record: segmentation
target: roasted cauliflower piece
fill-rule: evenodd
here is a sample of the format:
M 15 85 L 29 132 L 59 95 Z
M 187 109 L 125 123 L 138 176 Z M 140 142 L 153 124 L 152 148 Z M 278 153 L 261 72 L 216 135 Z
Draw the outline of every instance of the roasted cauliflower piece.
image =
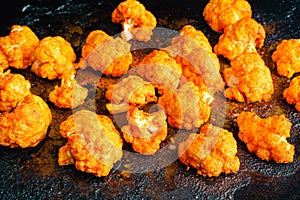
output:
M 153 33 L 152 31 L 156 26 L 157 22 L 155 17 L 150 11 L 146 10 L 145 6 L 138 1 L 136 0 L 126 0 L 122 2 L 121 2 L 113 12 L 111 16 L 112 18 L 112 22 L 122 24 L 122 25 L 124 32 L 123 31 L 126 40 L 134 39 L 136 40 L 143 41 L 147 42 L 146 41 L 150 40 Z
M 133 60 L 132 55 L 130 51 L 130 44 L 126 42 L 119 38 L 115 39 L 107 34 L 101 30 L 95 30 L 90 32 L 82 49 L 81 56 L 80 60 L 77 66 L 81 68 L 85 68 L 89 66 L 93 68 L 94 70 L 99 71 L 106 75 L 115 77 L 119 77 L 126 74 Z
M 282 40 L 279 44 L 274 52 L 273 51 L 272 58 L 273 62 L 275 62 L 277 67 L 277 72 L 282 76 L 284 76 L 290 78 L 294 75 L 294 73 L 300 72 L 300 39 L 290 39 L 288 40 Z
M 286 99 L 287 103 L 294 105 L 295 105 L 296 110 L 300 112 L 300 76 L 296 76 L 298 77 L 293 78 L 289 85 L 289 87 L 285 89 L 283 93 L 283 97 Z
M 68 140 L 67 144 L 59 149 L 58 160 L 58 164 L 61 166 L 69 164 L 75 164 L 76 169 L 84 172 L 91 173 L 99 177 L 108 175 L 114 164 L 121 159 L 123 153 L 122 152 L 123 141 L 119 133 L 114 126 L 110 118 L 104 115 L 97 115 L 96 113 L 86 110 L 80 110 L 70 116 L 60 124 L 60 134 Z
M 265 64 L 263 60 L 260 55 L 256 52 L 245 52 L 238 56 L 230 62 L 231 66 L 230 68 L 225 68 L 223 72 L 225 83 L 228 87 L 225 89 L 224 94 L 226 98 L 233 99 L 240 102 L 255 102 L 263 100 L 269 100 L 274 92 L 274 87 L 272 78 L 271 73 L 269 69 Z
M 60 36 L 55 36 L 53 37 L 49 36 L 42 39 L 38 44 L 34 52 L 34 62 L 30 70 L 35 73 L 37 76 L 51 80 L 58 78 L 60 78 L 64 75 L 71 75 L 76 73 L 74 62 L 76 59 L 76 55 L 70 43 Z
M 34 147 L 42 141 L 45 137 L 52 120 L 52 115 L 51 111 L 45 101 L 40 97 L 32 94 L 28 94 L 22 102 L 18 104 L 14 110 L 10 112 L 4 112 L 0 114 L 0 144 L 12 148 L 20 147 L 21 148 Z
M 8 36 L 0 37 L 0 69 L 5 69 L 10 66 L 14 68 L 21 69 L 25 69 L 32 65 L 34 59 L 33 57 L 33 53 L 35 49 L 39 42 L 39 39 L 33 31 L 27 26 L 17 25 L 13 25 Z
M 133 150 L 139 153 L 146 155 L 152 155 L 156 153 L 160 148 L 160 143 L 166 139 L 167 133 L 167 127 L 166 116 L 163 110 L 156 112 L 151 113 L 147 113 L 137 108 L 131 108 L 127 114 L 128 125 L 123 126 L 121 129 L 125 141 L 132 144 Z
M 167 115 L 167 120 L 170 126 L 181 129 L 191 130 L 191 129 L 200 127 L 204 123 L 209 119 L 211 110 L 211 105 L 213 98 L 207 90 L 201 90 L 191 82 L 187 82 L 179 88 L 175 90 L 167 90 L 158 100 L 158 104 L 163 107 Z
M 27 95 L 31 94 L 31 84 L 27 79 L 26 81 L 25 77 L 20 74 L 14 74 L 10 73 L 10 70 L 5 71 L 7 72 L 2 73 L 0 70 L 0 112 L 9 112 L 15 108 L 16 108 L 18 104 L 22 103 Z
M 241 54 L 246 50 L 251 52 L 256 51 L 256 48 L 260 48 L 263 46 L 266 35 L 265 30 L 262 25 L 252 18 L 246 18 L 242 19 L 234 24 L 225 27 L 224 32 L 219 38 L 218 43 L 214 47 L 214 51 L 217 55 L 221 55 L 230 60 L 232 60 Z
M 250 18 L 252 17 L 252 13 L 251 6 L 246 0 L 210 0 L 208 4 L 205 7 L 203 11 L 203 15 L 205 20 L 212 29 L 213 30 L 220 33 L 223 32 L 225 27 L 229 25 L 235 24 L 238 21 L 245 18 Z
M 155 88 L 150 82 L 144 81 L 141 77 L 134 75 L 129 76 L 122 79 L 116 84 L 110 85 L 107 90 L 105 94 L 106 99 L 110 101 L 106 106 L 111 114 L 116 113 L 125 112 L 131 107 L 139 107 L 151 102 L 156 102 L 157 98 L 155 94 Z
M 261 118 L 252 112 L 243 112 L 238 115 L 237 121 L 239 129 L 238 137 L 245 143 L 249 151 L 256 154 L 260 159 L 268 161 L 273 160 L 277 163 L 286 163 L 293 162 L 294 152 L 294 146 L 287 141 L 286 138 L 290 137 L 290 131 L 292 123 L 283 115 L 273 116 L 265 118 Z
M 206 123 L 201 129 L 199 134 L 194 133 L 190 134 L 186 141 L 179 143 L 178 149 L 179 159 L 180 162 L 187 166 L 190 166 L 197 169 L 197 174 L 204 176 L 212 177 L 216 177 L 223 173 L 227 174 L 234 173 L 238 171 L 240 167 L 240 162 L 238 157 L 236 156 L 237 152 L 237 143 L 234 138 L 232 133 L 226 130 L 210 124 Z

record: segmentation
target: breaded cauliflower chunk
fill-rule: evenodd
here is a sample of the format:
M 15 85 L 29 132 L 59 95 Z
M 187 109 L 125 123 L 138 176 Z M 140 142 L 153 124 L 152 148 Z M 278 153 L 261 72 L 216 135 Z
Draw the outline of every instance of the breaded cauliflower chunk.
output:
M 113 12 L 112 15 L 112 22 L 122 24 L 123 29 L 124 31 L 124 35 L 126 38 L 126 40 L 135 39 L 141 41 L 146 41 L 150 40 L 153 33 L 153 29 L 155 28 L 157 23 L 156 20 L 155 16 L 145 8 L 145 6 L 138 1 L 136 0 L 126 0 L 122 2 L 121 2 Z
M 203 11 L 203 15 L 205 20 L 212 29 L 213 30 L 220 33 L 223 32 L 224 28 L 229 25 L 234 24 L 238 21 L 245 18 L 250 18 L 252 17 L 252 13 L 251 6 L 246 0 L 210 0 L 208 4 L 205 7 Z
M 234 24 L 225 27 L 224 32 L 220 37 L 218 43 L 214 47 L 214 52 L 218 55 L 223 55 L 226 59 L 232 60 L 241 54 L 246 50 L 251 52 L 256 50 L 256 48 L 260 48 L 263 46 L 266 35 L 265 30 L 262 25 L 252 18 L 246 18 L 242 19 Z
M 291 78 L 294 74 L 295 73 L 300 72 L 300 39 L 291 39 L 287 40 L 282 40 L 279 44 L 274 52 L 273 51 L 272 58 L 273 62 L 275 62 L 277 66 L 277 71 L 281 76 L 285 76 L 289 78 Z
M 224 75 L 225 82 L 228 87 L 224 92 L 225 97 L 241 102 L 255 102 L 263 100 L 269 100 L 274 92 L 274 88 L 271 73 L 269 69 L 265 64 L 263 60 L 260 55 L 256 52 L 245 52 L 240 55 L 231 61 L 231 68 L 225 68 L 223 73 Z
M 97 115 L 96 113 L 86 110 L 81 110 L 68 117 L 69 118 L 60 124 L 60 134 L 68 140 L 67 144 L 59 149 L 58 159 L 58 163 L 60 166 L 75 163 L 76 169 L 84 172 L 91 173 L 99 177 L 108 175 L 114 164 L 121 159 L 123 153 L 122 152 L 123 141 L 119 133 L 114 126 L 110 118 L 104 115 Z
M 298 77 L 293 78 L 289 85 L 289 87 L 285 89 L 283 93 L 283 97 L 286 99 L 287 103 L 295 105 L 296 110 L 300 112 L 300 76 L 296 76 Z
M 201 90 L 191 82 L 187 82 L 179 88 L 175 90 L 167 90 L 158 100 L 158 104 L 164 108 L 167 115 L 167 120 L 170 126 L 177 128 L 189 130 L 200 127 L 204 123 L 209 119 L 211 110 L 211 104 L 214 98 L 205 90 Z
M 146 155 L 151 155 L 157 152 L 160 148 L 160 143 L 166 139 L 167 133 L 167 127 L 166 116 L 163 110 L 156 112 L 151 113 L 147 113 L 137 108 L 134 108 L 129 110 L 127 114 L 128 125 L 126 125 L 121 128 L 123 135 L 125 141 L 132 144 L 133 150 L 139 153 Z
M 155 94 L 155 90 L 154 86 L 150 83 L 146 81 L 144 81 L 140 76 L 131 75 L 127 77 L 122 79 L 119 83 L 111 85 L 108 88 L 105 95 L 106 99 L 110 101 L 106 106 L 110 113 L 116 113 L 125 112 L 131 107 L 139 107 L 151 102 L 156 102 L 157 98 Z
M 0 56 L 0 60 L 2 60 L 0 63 L 0 68 L 5 69 L 10 66 L 14 68 L 21 69 L 25 69 L 30 66 L 33 62 L 33 53 L 35 49 L 39 42 L 38 38 L 32 30 L 28 26 L 16 25 L 12 25 L 9 35 L 4 37 L 0 37 L 0 51 L 3 56 Z M 6 58 L 6 62 L 4 61 L 4 57 Z
M 51 111 L 45 101 L 41 97 L 31 94 L 27 95 L 22 103 L 18 104 L 16 108 L 11 112 L 4 112 L 0 114 L 0 145 L 8 146 L 12 148 L 19 147 L 21 148 L 34 147 L 42 141 L 45 137 L 52 120 L 52 115 Z
M 129 67 L 133 60 L 132 55 L 130 51 L 130 44 L 126 42 L 119 38 L 115 39 L 107 34 L 101 30 L 95 30 L 90 32 L 82 49 L 81 56 L 80 60 L 77 66 L 81 68 L 85 68 L 89 66 L 93 68 L 94 70 L 99 71 L 106 75 L 110 75 L 114 77 L 119 77 L 127 73 Z
M 60 78 L 64 75 L 69 74 L 75 74 L 75 69 L 74 62 L 76 59 L 76 55 L 70 43 L 60 36 L 55 36 L 53 37 L 49 36 L 42 39 L 37 46 L 34 52 L 34 62 L 31 69 L 37 76 L 51 80 L 58 78 Z
M 234 138 L 232 133 L 224 129 L 214 126 L 210 124 L 206 123 L 201 129 L 199 134 L 194 133 L 190 134 L 187 140 L 183 142 L 179 143 L 178 150 L 179 158 L 180 162 L 187 166 L 190 166 L 197 169 L 197 173 L 203 176 L 214 177 L 218 176 L 222 173 L 228 174 L 237 172 L 239 170 L 240 164 L 239 158 L 236 156 L 237 152 L 237 143 Z
M 260 159 L 268 161 L 273 160 L 277 163 L 286 163 L 293 162 L 294 152 L 294 146 L 287 141 L 286 138 L 290 137 L 290 131 L 292 123 L 283 115 L 267 117 L 262 119 L 254 113 L 250 112 L 243 112 L 238 115 L 237 121 L 239 129 L 238 137 L 246 144 L 249 151 L 255 153 Z
M 22 103 L 27 95 L 31 94 L 31 83 L 27 80 L 20 74 L 11 74 L 9 70 L 4 73 L 3 74 L 0 70 L 0 112 L 9 112 L 13 109 L 19 104 Z

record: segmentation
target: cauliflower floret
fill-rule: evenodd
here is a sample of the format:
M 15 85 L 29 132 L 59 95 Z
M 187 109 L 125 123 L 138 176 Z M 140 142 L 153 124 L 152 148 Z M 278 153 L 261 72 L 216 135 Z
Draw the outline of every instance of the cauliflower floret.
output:
M 18 104 L 22 103 L 27 95 L 31 94 L 31 83 L 22 76 L 23 75 L 17 74 L 11 74 L 9 70 L 4 73 L 0 72 L 0 112 L 9 112 L 17 106 Z
M 256 52 L 244 52 L 233 60 L 231 62 L 231 68 L 225 68 L 223 73 L 225 82 L 228 87 L 224 92 L 225 97 L 230 99 L 234 99 L 240 102 L 244 102 L 245 101 L 250 102 L 254 102 L 264 100 L 269 100 L 274 92 L 274 88 L 271 73 L 269 69 L 265 64 L 263 60 L 260 55 Z
M 153 29 L 155 28 L 157 23 L 155 17 L 152 13 L 145 9 L 144 5 L 139 2 L 140 1 L 134 0 L 126 0 L 122 2 L 121 2 L 113 12 L 112 15 L 112 22 L 122 24 L 123 29 L 126 40 L 135 39 L 141 41 L 146 41 L 150 40 L 153 33 Z
M 158 100 L 158 104 L 164 108 L 167 115 L 167 120 L 170 126 L 177 128 L 189 130 L 200 127 L 204 123 L 209 119 L 211 110 L 211 104 L 214 98 L 205 90 L 201 90 L 191 82 L 187 82 L 178 89 L 174 90 L 167 90 Z
M 75 68 L 74 62 L 76 59 L 76 55 L 70 43 L 60 36 L 55 36 L 53 37 L 49 36 L 42 39 L 38 44 L 34 52 L 34 62 L 30 70 L 40 77 L 44 78 L 48 78 L 49 80 L 53 80 L 57 78 L 61 78 L 62 76 L 67 74 L 71 75 L 76 73 Z
M 283 96 L 289 104 L 294 104 L 296 109 L 296 110 L 300 112 L 300 76 L 296 76 L 298 77 L 293 78 L 289 85 L 289 87 L 284 90 L 283 95 Z
M 4 37 L 0 37 L 0 49 L 2 56 L 0 56 L 0 68 L 5 69 L 10 66 L 19 69 L 25 69 L 33 63 L 33 53 L 35 49 L 39 42 L 38 38 L 32 30 L 28 26 L 14 25 L 11 28 L 9 35 Z M 4 59 L 5 56 L 6 62 Z
M 160 149 L 160 145 L 161 141 L 165 140 L 167 133 L 167 127 L 166 116 L 163 110 L 157 111 L 159 112 L 147 113 L 142 111 L 137 108 L 134 108 L 129 110 L 127 114 L 128 125 L 126 125 L 121 128 L 123 135 L 125 141 L 132 144 L 133 150 L 139 153 L 146 155 L 151 155 L 156 153 Z
M 137 73 L 142 77 L 153 84 L 158 88 L 158 93 L 163 94 L 166 89 L 176 89 L 178 86 L 180 82 L 180 78 L 182 74 L 182 70 L 181 65 L 177 63 L 175 59 L 169 56 L 169 55 L 166 51 L 162 50 L 154 50 L 149 54 L 140 62 L 138 67 L 137 68 Z
M 81 110 L 68 117 L 69 118 L 60 124 L 60 134 L 68 140 L 67 144 L 59 149 L 58 159 L 58 163 L 60 166 L 74 163 L 77 170 L 80 170 L 84 172 L 91 173 L 99 177 L 108 175 L 114 164 L 121 159 L 123 153 L 122 152 L 123 141 L 119 133 L 114 126 L 110 118 L 104 115 L 97 115 L 96 113 L 86 110 Z
M 211 28 L 215 31 L 220 33 L 223 32 L 224 28 L 229 25 L 234 24 L 238 21 L 245 18 L 250 18 L 252 17 L 252 13 L 251 6 L 246 0 L 210 0 L 208 4 L 205 7 L 203 11 L 203 15 L 205 20 Z
M 107 34 L 101 30 L 93 30 L 87 37 L 85 45 L 83 46 L 80 60 L 77 66 L 81 68 L 85 68 L 89 66 L 93 68 L 94 70 L 99 71 L 106 75 L 110 75 L 114 77 L 119 77 L 127 73 L 129 67 L 133 60 L 132 55 L 130 51 L 130 44 L 126 42 L 119 38 L 115 39 Z
M 150 102 L 156 102 L 157 98 L 155 94 L 155 90 L 154 86 L 150 83 L 145 81 L 139 76 L 132 75 L 122 79 L 119 83 L 111 85 L 108 88 L 105 95 L 106 99 L 110 101 L 106 106 L 110 113 L 114 113 L 125 112 L 131 107 L 139 107 L 145 105 Z
M 224 32 L 220 37 L 218 43 L 214 47 L 214 52 L 218 55 L 223 55 L 226 59 L 232 60 L 241 54 L 246 50 L 251 52 L 256 50 L 256 48 L 260 48 L 263 46 L 266 35 L 265 31 L 262 25 L 255 20 L 251 18 L 242 19 L 234 24 L 225 27 Z
M 218 176 L 222 173 L 228 174 L 237 172 L 239 170 L 240 164 L 239 158 L 236 156 L 237 152 L 237 143 L 234 138 L 232 133 L 224 129 L 214 126 L 210 124 L 206 123 L 201 129 L 199 134 L 194 133 L 190 134 L 187 140 L 183 142 L 179 143 L 178 150 L 179 158 L 180 162 L 185 165 L 190 166 L 197 169 L 197 173 L 201 175 L 210 177 L 214 176 Z
M 51 111 L 45 101 L 40 97 L 32 94 L 28 94 L 22 102 L 18 104 L 16 108 L 11 112 L 4 112 L 0 114 L 0 144 L 6 146 L 13 148 L 18 147 L 23 148 L 30 147 L 34 147 L 42 141 L 45 137 L 47 133 L 48 127 L 50 126 L 52 119 L 52 115 Z
M 287 40 L 282 40 L 279 44 L 274 52 L 273 51 L 272 58 L 273 62 L 275 62 L 277 66 L 277 71 L 281 76 L 285 76 L 289 78 L 291 78 L 294 74 L 295 73 L 300 72 L 300 39 L 291 39 Z
M 294 150 L 294 146 L 287 141 L 286 138 L 290 137 L 290 131 L 292 123 L 283 115 L 268 117 L 263 119 L 258 116 L 254 113 L 250 112 L 243 112 L 238 115 L 237 121 L 239 129 L 238 137 L 246 144 L 249 151 L 255 153 L 260 159 L 268 161 L 273 160 L 277 163 L 286 163 L 293 162 Z

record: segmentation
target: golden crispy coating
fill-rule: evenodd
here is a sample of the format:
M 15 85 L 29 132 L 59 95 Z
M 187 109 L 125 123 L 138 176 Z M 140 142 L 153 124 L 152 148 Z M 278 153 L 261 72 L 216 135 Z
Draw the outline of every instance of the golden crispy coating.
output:
M 0 74 L 2 72 L 9 67 L 9 64 L 7 59 L 5 55 L 0 51 Z
M 245 18 L 250 18 L 252 17 L 252 13 L 251 6 L 246 0 L 210 0 L 208 4 L 205 7 L 203 11 L 203 15 L 205 20 L 212 29 L 217 32 L 223 32 L 224 28 L 229 25 L 234 24 L 238 21 Z
M 187 82 L 178 89 L 174 90 L 168 90 L 158 99 L 158 103 L 165 109 L 167 116 L 167 120 L 170 126 L 177 128 L 189 130 L 199 127 L 208 120 L 210 115 L 211 109 L 211 104 L 214 98 L 205 90 L 201 90 L 191 82 Z
M 292 123 L 283 115 L 268 117 L 263 119 L 258 116 L 254 113 L 250 112 L 242 112 L 237 119 L 239 130 L 238 137 L 246 144 L 249 151 L 255 153 L 260 159 L 268 161 L 273 160 L 277 163 L 286 163 L 293 162 L 294 150 L 294 146 L 287 141 L 286 138 L 290 137 L 290 131 Z
M 139 153 L 147 155 L 151 155 L 155 153 L 160 149 L 160 145 L 161 141 L 165 140 L 167 133 L 167 127 L 166 116 L 163 110 L 157 112 L 149 113 L 144 112 L 136 108 L 133 108 L 127 113 L 128 125 L 121 127 L 125 141 L 132 144 L 133 150 Z
M 152 35 L 152 31 L 156 26 L 156 19 L 154 15 L 152 13 L 145 9 L 144 5 L 139 2 L 140 1 L 134 0 L 126 0 L 122 2 L 121 2 L 113 12 L 112 15 L 112 22 L 122 24 L 122 25 L 126 39 L 129 40 L 133 38 L 140 41 L 146 41 L 150 40 Z
M 90 65 L 94 70 L 99 71 L 106 75 L 110 75 L 114 77 L 119 77 L 127 73 L 129 67 L 133 60 L 132 55 L 130 51 L 130 44 L 124 41 L 119 38 L 114 39 L 103 31 L 101 30 L 95 30 L 90 32 L 86 40 L 86 42 L 82 49 L 81 57 L 79 62 L 78 67 L 84 68 Z
M 69 109 L 75 108 L 80 105 L 83 104 L 88 94 L 88 89 L 83 87 L 78 84 L 74 78 L 74 76 L 73 75 L 71 79 L 67 78 L 68 79 L 62 78 L 61 85 L 59 86 L 55 86 L 54 90 L 49 93 L 49 100 L 54 103 L 56 107 L 63 108 L 71 108 Z
M 34 52 L 34 62 L 31 69 L 34 73 L 40 77 L 45 78 L 52 80 L 57 78 L 61 78 L 62 76 L 67 74 L 70 75 L 75 74 L 74 62 L 76 59 L 76 55 L 70 43 L 60 36 L 55 36 L 53 37 L 49 36 L 42 39 L 37 46 Z
M 25 69 L 33 63 L 33 53 L 35 49 L 39 42 L 38 38 L 35 34 L 28 26 L 14 25 L 11 28 L 9 35 L 4 37 L 0 37 L 0 50 L 5 57 L 9 66 L 20 69 Z M 3 69 L 7 68 L 6 62 L 4 61 L 3 63 L 3 56 L 0 56 L 0 68 L 4 68 Z
M 190 135 L 186 141 L 179 143 L 178 150 L 179 156 L 179 160 L 185 165 L 190 166 L 197 169 L 197 173 L 201 175 L 210 177 L 214 176 L 218 176 L 222 173 L 228 174 L 237 172 L 239 170 L 240 164 L 239 158 L 236 156 L 237 152 L 237 144 L 234 138 L 232 133 L 224 129 L 211 125 L 207 123 L 201 129 L 199 134 L 194 133 Z
M 156 86 L 158 89 L 160 94 L 163 94 L 165 89 L 176 89 L 178 86 L 180 82 L 180 78 L 182 73 L 182 69 L 180 65 L 181 64 L 178 64 L 174 58 L 170 57 L 168 53 L 166 51 L 162 50 L 154 50 L 143 59 L 139 64 L 137 71 L 139 75 Z
M 71 164 L 75 163 L 76 169 L 80 170 L 84 172 L 91 173 L 98 177 L 103 176 L 107 176 L 112 168 L 114 163 L 120 160 L 122 156 L 122 151 L 123 141 L 118 131 L 117 131 L 109 117 L 103 115 L 99 115 L 87 110 L 81 110 L 68 117 L 69 118 L 60 124 L 60 134 L 64 137 L 68 139 L 68 141 L 66 145 L 60 148 L 59 153 L 58 164 L 61 165 Z
M 9 70 L 4 73 L 0 72 L 0 112 L 8 112 L 15 108 L 18 104 L 22 103 L 27 95 L 31 94 L 31 85 L 29 81 L 25 79 L 22 75 L 18 74 L 11 74 Z
M 296 76 L 298 77 L 293 78 L 289 85 L 289 87 L 285 89 L 283 93 L 283 97 L 286 99 L 287 103 L 295 105 L 296 110 L 300 112 L 300 76 Z
M 156 102 L 157 98 L 155 95 L 155 90 L 154 86 L 150 83 L 144 80 L 138 76 L 132 75 L 122 79 L 119 83 L 109 86 L 107 90 L 105 95 L 106 99 L 110 101 L 106 106 L 110 113 L 114 113 L 125 112 L 131 107 L 139 107 L 145 105 L 150 102 Z
M 224 29 L 224 33 L 220 37 L 218 43 L 214 47 L 214 52 L 218 55 L 223 55 L 226 59 L 232 60 L 241 54 L 246 50 L 252 52 L 256 50 L 256 48 L 260 48 L 263 46 L 266 35 L 265 31 L 262 25 L 255 20 L 251 18 L 246 18 L 239 21 L 234 24 L 228 26 Z
M 291 39 L 287 40 L 283 40 L 281 41 L 272 55 L 272 61 L 276 63 L 277 67 L 277 72 L 282 76 L 287 76 L 285 77 L 291 78 L 294 74 L 295 73 L 300 72 L 300 39 Z
M 256 52 L 245 52 L 240 55 L 231 61 L 231 68 L 225 68 L 223 73 L 225 82 L 228 87 L 224 92 L 225 97 L 236 100 L 240 102 L 254 102 L 264 100 L 269 100 L 274 92 L 274 87 L 272 78 L 271 73 L 269 69 L 265 64 L 263 60 L 260 55 Z
M 43 99 L 38 96 L 31 94 L 27 95 L 22 103 L 18 104 L 16 108 L 11 112 L 3 112 L 0 116 L 0 144 L 6 146 L 13 148 L 17 147 L 24 148 L 29 147 L 33 147 L 40 143 L 45 137 L 47 133 L 48 128 L 52 120 L 52 115 L 51 111 L 46 103 Z

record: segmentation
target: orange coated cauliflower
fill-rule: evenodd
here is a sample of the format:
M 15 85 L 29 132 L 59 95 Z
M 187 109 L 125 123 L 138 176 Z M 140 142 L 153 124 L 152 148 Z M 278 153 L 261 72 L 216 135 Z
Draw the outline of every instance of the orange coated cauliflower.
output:
M 286 163 L 293 162 L 294 152 L 294 146 L 287 141 L 286 138 L 290 137 L 290 131 L 292 123 L 283 115 L 267 117 L 262 119 L 254 113 L 250 112 L 243 112 L 238 115 L 237 121 L 239 129 L 238 137 L 246 144 L 249 151 L 256 154 L 260 159 L 268 161 L 273 160 L 277 163 Z
M 126 0 L 122 2 L 121 2 L 113 12 L 111 16 L 112 18 L 112 22 L 122 24 L 123 29 L 124 31 L 124 35 L 126 38 L 126 40 L 135 39 L 141 41 L 147 41 L 151 39 L 153 29 L 156 27 L 157 22 L 155 16 L 145 8 L 145 6 L 138 1 L 136 0 Z
M 285 76 L 289 78 L 291 78 L 294 74 L 295 73 L 300 72 L 300 39 L 291 39 L 287 40 L 282 40 L 279 44 L 274 52 L 273 51 L 272 58 L 273 62 L 275 62 L 277 66 L 277 71 L 281 76 Z
M 251 52 L 256 51 L 256 48 L 260 48 L 263 46 L 266 35 L 265 30 L 262 25 L 255 20 L 251 18 L 242 19 L 234 24 L 225 27 L 224 32 L 220 37 L 218 43 L 214 47 L 214 52 L 218 55 L 223 55 L 226 59 L 232 60 L 241 54 L 246 50 Z
M 296 110 L 300 112 L 300 76 L 296 76 L 298 77 L 293 78 L 289 85 L 289 87 L 285 89 L 283 93 L 283 97 L 286 99 L 287 103 L 295 105 Z
M 133 150 L 139 153 L 146 155 L 152 155 L 156 153 L 160 148 L 160 143 L 166 139 L 167 133 L 167 127 L 166 116 L 163 110 L 156 112 L 151 113 L 147 113 L 137 108 L 133 108 L 127 113 L 128 125 L 126 125 L 121 128 L 123 135 L 125 141 L 132 144 Z
M 131 107 L 139 107 L 145 105 L 150 102 L 156 102 L 157 98 L 155 94 L 155 90 L 154 86 L 150 83 L 143 80 L 140 76 L 131 75 L 120 80 L 120 82 L 116 84 L 110 85 L 107 90 L 105 95 L 106 99 L 110 101 L 106 106 L 110 113 L 114 113 L 125 112 Z
M 67 144 L 59 149 L 58 160 L 58 164 L 61 166 L 71 164 L 75 164 L 76 169 L 84 172 L 91 173 L 99 177 L 108 175 L 114 164 L 122 158 L 122 151 L 123 141 L 119 133 L 114 126 L 110 118 L 104 115 L 97 115 L 96 113 L 86 110 L 81 110 L 68 117 L 69 118 L 60 124 L 60 133 L 63 137 L 68 139 Z
M 190 166 L 197 169 L 197 173 L 204 176 L 213 177 L 219 176 L 222 173 L 228 174 L 237 172 L 239 170 L 240 164 L 239 158 L 236 156 L 237 152 L 237 143 L 232 133 L 226 130 L 210 124 L 206 123 L 201 129 L 199 134 L 194 133 L 190 134 L 187 140 L 183 142 L 179 143 L 178 150 L 179 158 L 180 162 L 187 166 Z
M 234 24 L 238 21 L 245 18 L 250 18 L 252 17 L 252 13 L 251 6 L 246 0 L 210 0 L 208 4 L 205 7 L 203 11 L 203 15 L 205 20 L 212 29 L 213 30 L 217 32 L 223 32 L 224 28 L 229 25 Z
M 228 87 L 225 89 L 224 93 L 225 97 L 241 102 L 254 102 L 264 100 L 269 100 L 274 92 L 274 88 L 271 73 L 269 69 L 265 64 L 263 60 L 260 55 L 256 52 L 245 52 L 240 55 L 231 61 L 231 68 L 225 68 L 223 73 L 225 82 Z
M 25 69 L 33 63 L 33 53 L 35 49 L 39 42 L 38 38 L 32 30 L 28 26 L 16 25 L 12 25 L 9 35 L 4 37 L 0 37 L 0 69 L 5 69 L 10 66 L 14 68 L 21 69 Z
M 42 39 L 38 44 L 34 52 L 34 62 L 31 69 L 37 76 L 51 80 L 53 80 L 57 78 L 61 78 L 62 76 L 67 74 L 71 75 L 76 73 L 74 62 L 76 59 L 76 55 L 70 43 L 60 36 L 55 36 L 53 37 L 49 36 Z
M 119 77 L 127 73 L 129 67 L 133 60 L 132 55 L 130 51 L 130 44 L 126 42 L 119 38 L 115 39 L 107 34 L 101 30 L 95 30 L 90 32 L 86 40 L 86 42 L 82 49 L 80 61 L 77 65 L 81 68 L 85 68 L 89 66 L 93 68 L 94 70 L 99 71 L 106 75 L 110 75 L 114 77 Z

